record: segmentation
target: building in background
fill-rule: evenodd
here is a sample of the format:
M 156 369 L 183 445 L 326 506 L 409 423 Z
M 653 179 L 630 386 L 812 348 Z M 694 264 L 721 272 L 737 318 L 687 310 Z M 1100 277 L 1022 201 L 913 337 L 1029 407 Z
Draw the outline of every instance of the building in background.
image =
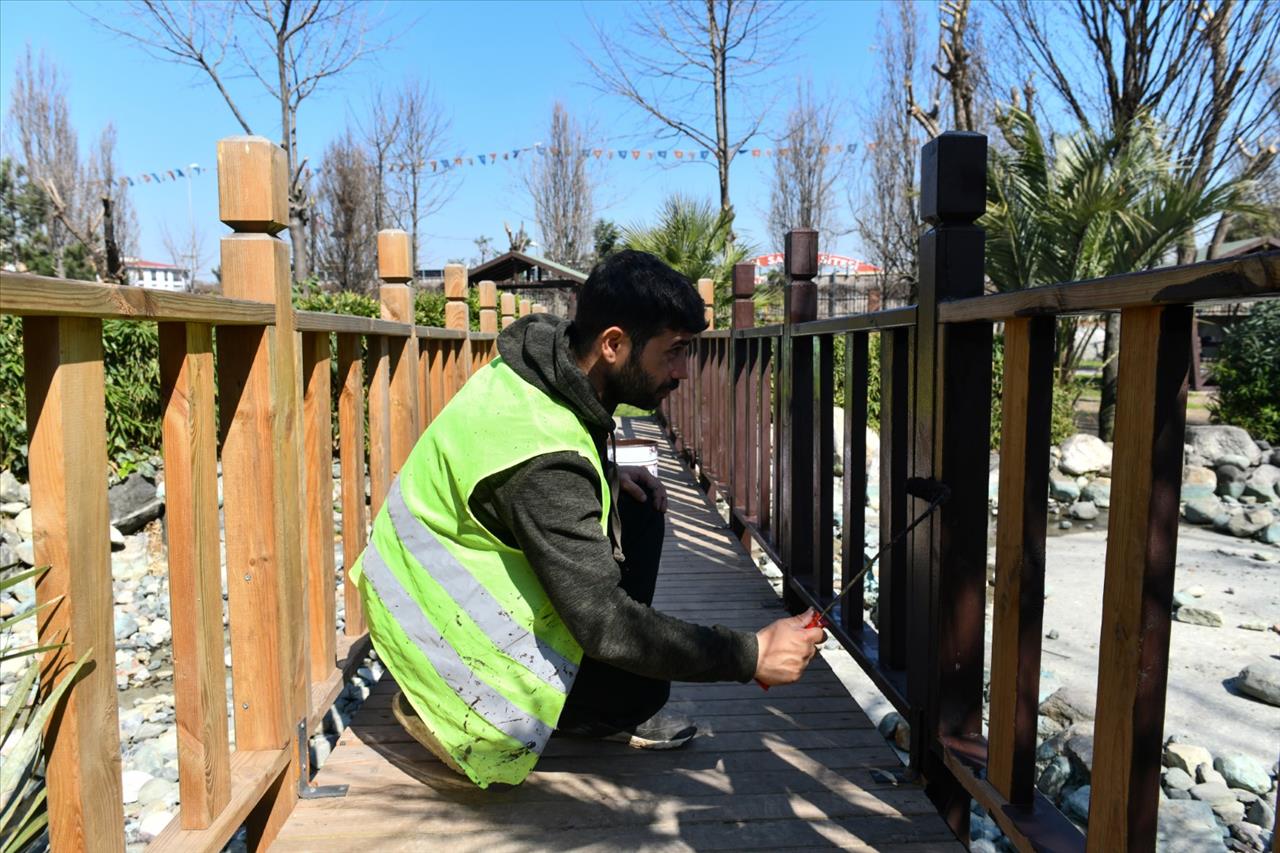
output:
M 183 267 L 133 258 L 125 258 L 125 267 L 128 284 L 143 287 L 174 292 L 187 292 L 190 288 L 187 270 Z

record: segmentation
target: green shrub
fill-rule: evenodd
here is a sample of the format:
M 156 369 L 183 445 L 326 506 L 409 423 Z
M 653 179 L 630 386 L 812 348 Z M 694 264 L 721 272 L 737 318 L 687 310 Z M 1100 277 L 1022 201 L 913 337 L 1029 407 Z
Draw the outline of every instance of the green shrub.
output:
M 1253 438 L 1280 444 L 1280 315 L 1280 300 L 1255 303 L 1249 315 L 1228 329 L 1212 372 L 1219 388 L 1217 400 L 1209 405 L 1214 421 L 1244 427 Z
M 107 320 L 103 322 L 103 337 L 108 457 L 119 473 L 121 466 L 156 452 L 161 439 L 158 333 L 155 323 Z M 27 436 L 25 406 L 25 377 L 21 317 L 0 316 L 0 467 L 12 468 L 22 479 L 27 476 Z
M 1051 443 L 1057 444 L 1076 432 L 1074 417 L 1074 408 L 1086 381 L 1078 379 L 1071 382 L 1062 382 L 1054 370 L 1055 385 L 1053 391 L 1051 411 Z M 993 339 L 992 362 L 992 382 L 990 436 L 990 448 L 998 451 L 1001 442 L 1002 422 L 1002 403 L 1004 360 L 1004 339 L 1002 334 L 996 334 Z

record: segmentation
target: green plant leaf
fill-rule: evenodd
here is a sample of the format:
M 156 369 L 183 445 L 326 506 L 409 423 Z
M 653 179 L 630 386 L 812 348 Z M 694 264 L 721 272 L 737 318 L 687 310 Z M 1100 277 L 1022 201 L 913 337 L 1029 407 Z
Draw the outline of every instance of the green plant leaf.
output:
M 42 784 L 20 820 L 13 822 L 12 817 L 23 798 L 15 795 L 12 802 L 0 817 L 0 826 L 8 827 L 12 825 L 17 828 L 13 837 L 5 841 L 4 847 L 0 849 L 0 853 L 15 853 L 24 849 L 25 845 L 39 834 L 48 825 L 48 814 L 45 804 L 47 800 L 47 787 Z
M 15 692 L 10 698 L 4 709 L 0 713 L 0 744 L 6 742 L 15 724 L 21 710 L 25 704 L 38 675 L 39 667 L 37 663 L 33 662 L 28 667 L 17 685 Z
M 42 611 L 56 604 L 62 600 L 63 596 L 59 596 L 47 602 L 45 602 L 21 614 L 10 617 L 4 621 L 0 621 L 0 630 L 7 630 L 13 625 L 21 621 L 32 618 Z
M 46 565 L 34 568 L 8 577 L 0 578 L 0 593 L 14 587 L 28 579 L 36 577 L 48 571 L 50 567 Z M 6 570 L 13 566 L 4 566 Z
M 35 756 L 38 749 L 45 724 L 67 691 L 78 679 L 92 653 L 92 648 L 78 659 L 49 694 L 38 703 L 30 717 L 20 739 L 0 768 L 0 800 L 6 800 Z

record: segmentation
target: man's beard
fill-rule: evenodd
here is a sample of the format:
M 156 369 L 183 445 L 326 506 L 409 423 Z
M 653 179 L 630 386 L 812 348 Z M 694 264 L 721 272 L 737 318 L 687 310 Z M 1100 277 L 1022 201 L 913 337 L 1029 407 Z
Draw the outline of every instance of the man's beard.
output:
M 645 373 L 639 362 L 638 353 L 633 352 L 619 370 L 608 375 L 606 399 L 615 407 L 619 404 L 626 404 L 647 410 L 655 409 L 666 395 L 678 386 L 678 380 L 672 380 L 655 385 Z

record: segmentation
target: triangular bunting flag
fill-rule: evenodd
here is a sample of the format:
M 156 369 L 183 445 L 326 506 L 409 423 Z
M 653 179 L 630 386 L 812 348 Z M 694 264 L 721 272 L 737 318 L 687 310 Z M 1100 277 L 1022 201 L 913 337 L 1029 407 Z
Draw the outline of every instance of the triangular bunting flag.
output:
M 659 159 L 666 159 L 667 155 L 667 150 L 660 150 L 657 152 Z

